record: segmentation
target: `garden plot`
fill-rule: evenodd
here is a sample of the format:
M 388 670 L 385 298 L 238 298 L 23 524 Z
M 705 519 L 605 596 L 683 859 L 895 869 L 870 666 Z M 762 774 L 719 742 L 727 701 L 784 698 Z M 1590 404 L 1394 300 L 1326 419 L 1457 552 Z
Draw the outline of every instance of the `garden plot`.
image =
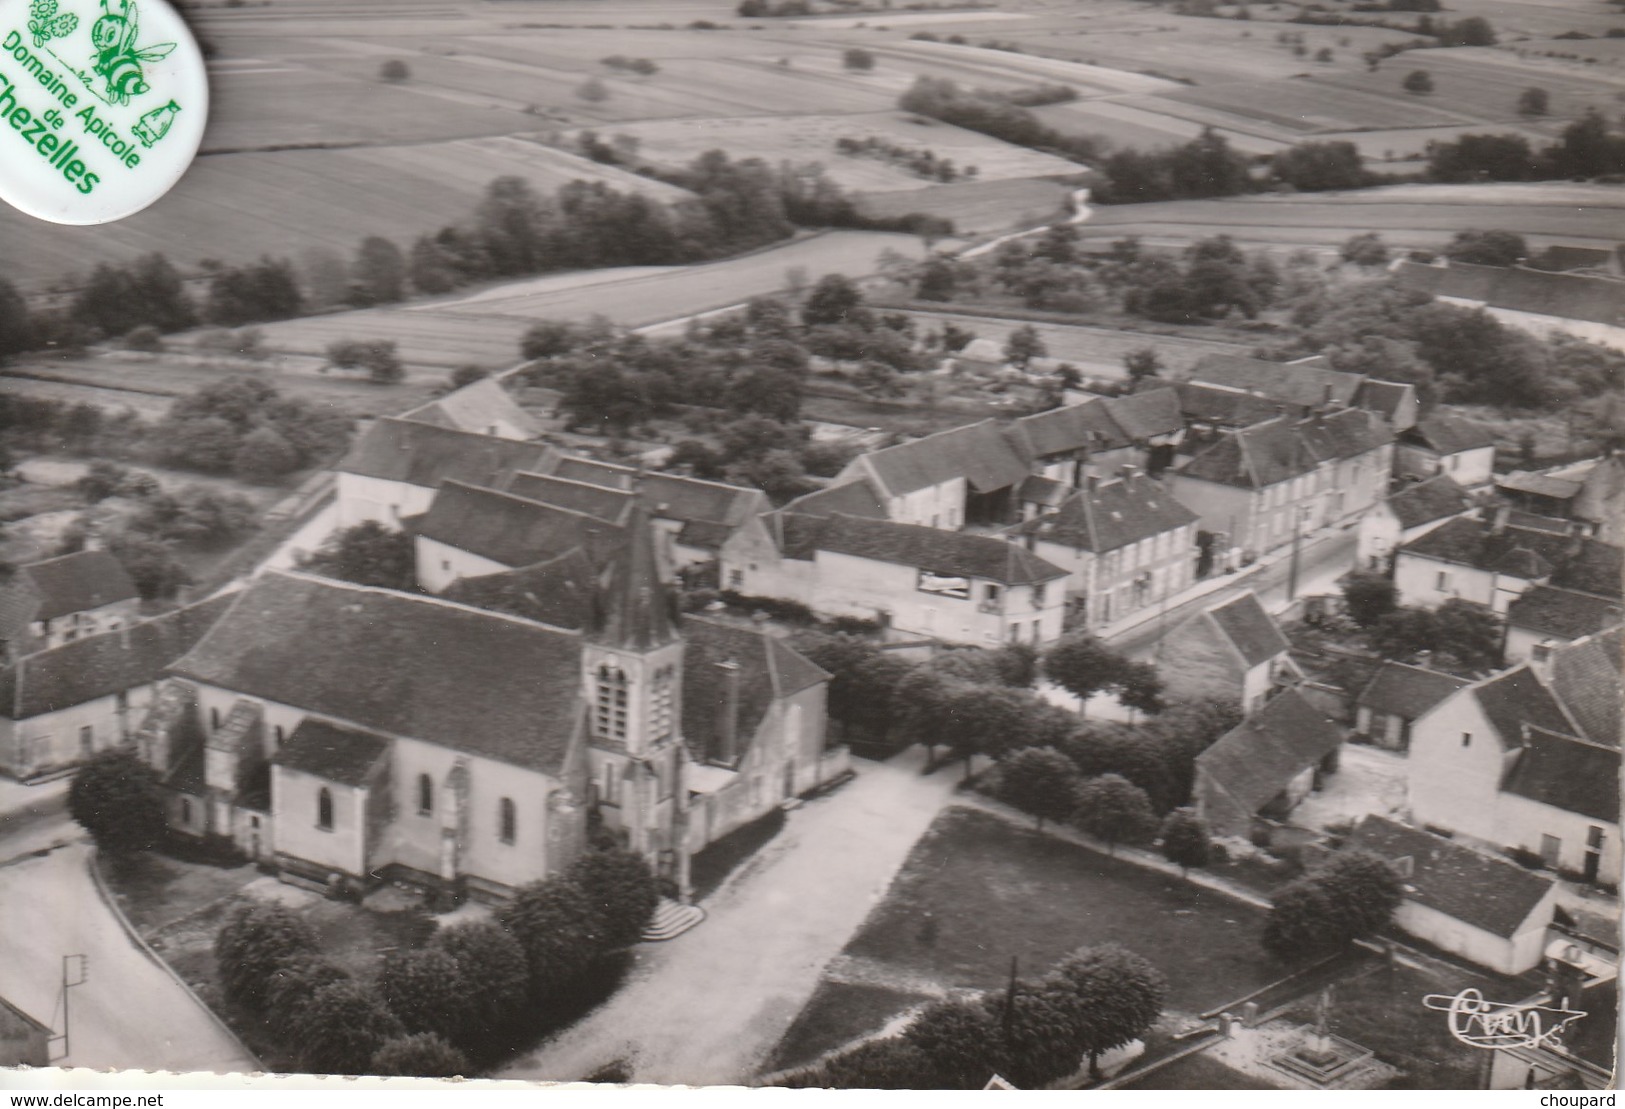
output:
M 838 138 L 875 138 L 912 150 L 929 150 L 961 167 L 976 166 L 978 181 L 1077 175 L 1084 167 L 1058 157 L 1022 148 L 970 131 L 937 122 L 918 122 L 896 111 L 843 116 L 813 115 L 665 121 L 621 127 L 613 133 L 634 136 L 639 142 L 639 157 L 662 166 L 684 166 L 708 150 L 721 149 L 736 157 L 759 157 L 776 166 L 781 162 L 822 164 L 832 179 L 848 189 L 875 192 L 922 189 L 935 183 L 875 157 L 842 155 L 835 150 Z

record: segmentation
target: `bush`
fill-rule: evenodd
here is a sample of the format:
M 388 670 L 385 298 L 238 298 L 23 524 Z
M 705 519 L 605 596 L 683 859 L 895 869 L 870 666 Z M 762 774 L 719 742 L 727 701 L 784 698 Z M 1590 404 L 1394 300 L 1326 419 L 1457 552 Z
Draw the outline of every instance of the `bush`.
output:
M 232 468 L 236 475 L 253 482 L 272 482 L 298 468 L 300 463 L 299 453 L 284 437 L 270 427 L 260 427 L 249 434 L 243 441 L 233 459 Z
M 1179 808 L 1170 813 L 1164 820 L 1161 830 L 1161 846 L 1164 857 L 1179 866 L 1184 873 L 1192 867 L 1203 867 L 1209 863 L 1212 853 L 1212 845 L 1206 824 L 1192 808 Z
M 1111 850 L 1118 844 L 1142 842 L 1150 838 L 1156 829 L 1157 823 L 1146 792 L 1118 774 L 1106 774 L 1083 781 L 1078 788 L 1073 822 L 1085 832 L 1107 842 Z
M 272 976 L 286 960 L 298 955 L 313 955 L 318 952 L 315 933 L 304 920 L 279 903 L 254 901 L 238 906 L 218 931 L 214 946 L 218 974 L 227 999 L 254 1008 L 264 1005 Z
M 146 353 L 159 353 L 164 349 L 160 330 L 152 325 L 141 325 L 129 331 L 124 338 L 124 345 L 127 350 Z
M 1411 71 L 1403 80 L 1402 85 L 1404 90 L 1414 95 L 1423 95 L 1431 93 L 1435 87 L 1433 80 L 1428 72 L 1424 70 Z
M 401 82 L 409 79 L 411 75 L 409 67 L 404 61 L 397 59 L 391 59 L 382 63 L 379 70 L 380 79 L 391 82 Z
M 422 1033 L 390 1038 L 373 1054 L 368 1070 L 372 1075 L 435 1078 L 466 1076 L 471 1068 L 465 1055 L 439 1036 L 429 1033 Z
M 468 1015 L 464 1038 L 457 1040 L 462 1046 L 472 1047 L 486 1040 L 516 1018 L 524 1007 L 528 981 L 528 968 L 524 951 L 515 937 L 496 924 L 488 921 L 460 923 L 441 928 L 431 942 L 431 946 L 449 955 L 456 963 Z
M 521 886 L 511 903 L 502 910 L 501 923 L 521 944 L 528 964 L 531 995 L 538 1001 L 550 1000 L 584 973 L 605 948 L 602 921 L 589 895 L 575 882 L 562 876 Z
M 443 949 L 431 948 L 393 952 L 380 971 L 377 986 L 382 1000 L 407 1031 L 414 1033 L 433 1033 L 451 1040 L 461 1040 L 468 1018 L 467 1003 L 457 961 Z
M 1063 754 L 1052 748 L 1029 747 L 1015 752 L 1000 764 L 1000 798 L 1034 816 L 1040 830 L 1046 819 L 1063 820 L 1073 812 L 1078 802 L 1077 793 L 1081 779 L 1075 764 Z
M 626 947 L 639 942 L 658 905 L 660 897 L 657 881 L 642 858 L 628 851 L 616 849 L 590 852 L 580 857 L 566 872 L 567 878 L 578 884 L 596 909 L 602 941 L 606 948 Z
M 404 1034 L 400 1024 L 371 990 L 352 981 L 342 980 L 321 987 L 311 998 L 299 1023 L 295 1044 L 301 1069 L 312 1074 L 365 1074 L 379 1049 L 388 1041 Z
M 873 70 L 875 66 L 875 56 L 869 51 L 856 47 L 845 49 L 843 56 L 843 67 L 848 70 L 864 72 Z
M 1363 850 L 1334 853 L 1322 866 L 1276 891 L 1261 941 L 1268 951 L 1282 958 L 1306 958 L 1335 951 L 1384 927 L 1403 898 L 1400 878 L 1386 861 Z
M 69 815 L 92 836 L 98 848 L 113 854 L 125 854 L 151 849 L 164 837 L 166 825 L 158 777 L 132 748 L 116 747 L 98 753 L 76 771 L 70 784 L 67 801 Z
M 267 1026 L 278 1039 L 290 1042 L 297 1034 L 307 1006 L 317 991 L 335 981 L 346 980 L 352 977 L 347 970 L 324 955 L 308 951 L 301 951 L 277 961 L 267 980 L 264 991 Z

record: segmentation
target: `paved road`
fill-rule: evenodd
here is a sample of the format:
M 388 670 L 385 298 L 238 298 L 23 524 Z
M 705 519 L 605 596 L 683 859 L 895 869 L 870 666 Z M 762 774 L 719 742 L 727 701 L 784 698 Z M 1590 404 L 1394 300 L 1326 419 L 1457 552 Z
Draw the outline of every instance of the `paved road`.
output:
M 36 1018 L 60 1030 L 62 956 L 82 953 L 89 957 L 89 980 L 70 995 L 70 1052 L 57 1066 L 219 1072 L 256 1070 L 257 1065 L 172 978 L 134 945 L 97 893 L 87 871 L 90 847 L 77 844 L 0 869 L 0 994 Z
M 641 947 L 635 977 L 602 1008 L 493 1078 L 577 1080 L 621 1060 L 633 1081 L 672 1084 L 738 1084 L 756 1073 L 810 996 L 827 961 L 836 956 L 884 892 L 911 847 L 951 797 L 958 770 L 946 768 L 927 778 L 917 773 L 924 756 L 916 749 L 883 764 L 854 759 L 860 775 L 835 793 L 790 813 L 786 828 L 704 905 L 710 918 L 674 941 Z

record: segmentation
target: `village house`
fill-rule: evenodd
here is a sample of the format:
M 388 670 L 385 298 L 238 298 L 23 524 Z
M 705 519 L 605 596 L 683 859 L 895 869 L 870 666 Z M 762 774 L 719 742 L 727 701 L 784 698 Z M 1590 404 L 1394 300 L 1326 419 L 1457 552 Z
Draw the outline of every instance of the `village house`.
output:
M 1516 599 L 1536 585 L 1551 585 L 1616 603 L 1621 597 L 1625 550 L 1586 536 L 1511 525 L 1509 510 L 1503 505 L 1488 520 L 1461 516 L 1448 520 L 1397 549 L 1393 576 L 1401 604 L 1431 608 L 1453 598 L 1483 605 L 1503 616 Z
M 1068 572 L 1006 539 L 840 514 L 813 516 L 781 512 L 768 516 L 766 540 L 742 533 L 724 547 L 722 565 L 724 587 L 744 594 L 796 601 L 825 617 L 847 616 L 875 620 L 890 631 L 968 645 L 995 646 L 1007 642 L 1048 643 L 1062 635 Z
M 1489 489 L 1494 483 L 1495 438 L 1488 428 L 1473 421 L 1449 415 L 1433 414 L 1397 435 L 1394 458 L 1394 477 L 1419 481 L 1443 474 L 1467 490 Z
M 1451 519 L 1475 510 L 1473 499 L 1456 481 L 1445 473 L 1400 488 L 1376 503 L 1361 517 L 1358 525 L 1357 564 L 1373 571 L 1388 572 L 1397 550 Z
M 50 1027 L 0 996 L 0 1067 L 50 1067 L 50 1042 L 55 1036 Z
M 1282 691 L 1196 757 L 1193 794 L 1198 812 L 1216 835 L 1248 838 L 1261 826 L 1283 822 L 1308 793 L 1321 787 L 1325 775 L 1336 771 L 1343 736 L 1340 729 L 1294 690 Z
M 1225 432 L 1163 478 L 1174 498 L 1200 512 L 1202 530 L 1223 538 L 1215 546 L 1246 563 L 1320 529 L 1353 520 L 1370 510 L 1385 494 L 1391 465 L 1392 436 L 1379 418 L 1361 409 L 1345 409 L 1296 421 L 1283 417 L 1250 427 Z
M 1545 662 L 1554 649 L 1625 623 L 1625 608 L 1617 601 L 1608 601 L 1594 595 L 1546 585 L 1535 585 L 1511 602 L 1505 615 L 1504 661 L 1509 665 L 1524 661 Z
M 503 487 L 518 471 L 543 472 L 549 470 L 557 452 L 547 444 L 525 442 L 404 419 L 379 418 L 365 429 L 335 468 L 337 495 L 336 527 L 343 531 L 370 520 L 397 531 L 403 518 L 426 513 L 441 483 L 450 480 L 488 488 Z
M 1156 661 L 1170 692 L 1185 698 L 1236 702 L 1248 715 L 1259 710 L 1275 689 L 1302 681 L 1302 673 L 1290 656 L 1290 643 L 1251 591 L 1210 607 L 1179 624 L 1160 641 Z
M 1083 487 L 1089 477 L 1104 478 L 1129 465 L 1156 476 L 1171 463 L 1184 426 L 1175 391 L 1164 388 L 1117 397 L 1094 397 L 1017 419 L 1008 428 L 1008 438 L 1036 474 L 1069 488 Z
M 954 531 L 964 527 L 998 527 L 1017 522 L 1021 517 L 1018 494 L 1032 470 L 992 419 L 936 433 L 855 457 L 831 482 L 836 486 L 864 480 L 880 497 L 890 521 Z
M 24 780 L 65 769 L 95 753 L 131 740 L 167 667 L 193 646 L 230 604 L 230 594 L 25 656 L 0 668 L 0 773 Z
M 536 438 L 541 430 L 536 422 L 494 378 L 486 377 L 439 397 L 403 414 L 398 418 L 456 430 L 514 440 L 530 440 Z
M 1203 357 L 1181 376 L 1193 383 L 1247 394 L 1284 406 L 1301 416 L 1316 411 L 1326 412 L 1357 407 L 1379 416 L 1393 432 L 1403 431 L 1416 423 L 1419 407 L 1415 387 L 1407 383 L 1381 381 L 1367 375 L 1333 370 L 1326 358 L 1317 355 L 1289 362 L 1276 362 L 1236 355 L 1212 354 Z
M 1051 564 L 1068 570 L 1066 589 L 1071 608 L 1069 626 L 1099 627 L 1161 603 L 1191 585 L 1196 565 L 1195 514 L 1175 500 L 1159 483 L 1128 466 L 1118 476 L 1103 480 L 1090 477 L 1055 510 L 1018 526 L 1010 533 L 1029 550 Z
M 1496 478 L 1496 492 L 1510 505 L 1532 514 L 1569 521 L 1582 526 L 1582 530 L 1605 542 L 1625 546 L 1625 458 L 1612 454 L 1604 457 L 1561 466 L 1538 472 L 1514 471 Z
M 106 550 L 86 550 L 16 567 L 0 588 L 0 655 L 13 658 L 35 651 L 57 647 L 97 632 L 113 630 L 136 619 L 140 606 L 139 593 L 122 563 Z
M 1393 281 L 1402 288 L 1425 292 L 1446 303 L 1483 310 L 1502 323 L 1542 338 L 1563 334 L 1625 351 L 1625 282 L 1614 277 L 1546 271 L 1518 266 L 1500 267 L 1445 261 L 1431 264 L 1402 260 L 1390 267 Z
M 1536 874 L 1508 860 L 1481 853 L 1442 836 L 1373 814 L 1363 818 L 1349 836 L 1346 847 L 1368 851 L 1393 864 L 1403 884 L 1403 898 L 1392 920 L 1399 929 L 1424 942 L 1505 975 L 1517 976 L 1539 965 L 1545 954 L 1557 899 L 1558 885 L 1551 877 Z
M 1546 987 L 1524 1002 L 1584 1014 L 1566 1027 L 1561 1036 L 1491 1051 L 1485 1089 L 1504 1090 L 1612 1091 L 1615 1087 L 1620 1012 L 1617 939 L 1610 938 L 1613 946 L 1605 946 L 1555 928 L 1546 950 Z
M 1378 747 L 1399 752 L 1408 751 L 1415 721 L 1458 690 L 1469 684 L 1468 680 L 1436 670 L 1389 660 L 1383 663 L 1356 697 L 1355 731 Z
M 1495 849 L 1522 852 L 1524 857 L 1589 882 L 1616 882 L 1621 863 L 1619 819 L 1619 632 L 1555 651 L 1545 680 L 1527 664 L 1456 691 L 1414 722 L 1408 772 L 1410 815 L 1417 824 Z M 1603 668 L 1611 662 L 1617 667 L 1611 675 Z

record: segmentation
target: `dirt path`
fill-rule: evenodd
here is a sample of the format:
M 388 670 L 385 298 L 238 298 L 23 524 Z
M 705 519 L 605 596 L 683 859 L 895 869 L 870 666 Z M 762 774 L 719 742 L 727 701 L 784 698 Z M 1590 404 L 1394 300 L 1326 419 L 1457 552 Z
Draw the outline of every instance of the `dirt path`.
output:
M 749 1080 L 808 1000 L 826 964 L 835 957 L 883 894 L 912 846 L 953 794 L 955 772 L 920 777 L 921 753 L 912 750 L 884 765 L 857 759 L 859 777 L 835 793 L 791 812 L 786 828 L 704 905 L 710 916 L 703 924 L 670 943 L 642 947 L 633 979 L 599 1011 L 493 1077 L 577 1080 L 620 1061 L 630 1081 L 698 1085 L 735 1084 Z

